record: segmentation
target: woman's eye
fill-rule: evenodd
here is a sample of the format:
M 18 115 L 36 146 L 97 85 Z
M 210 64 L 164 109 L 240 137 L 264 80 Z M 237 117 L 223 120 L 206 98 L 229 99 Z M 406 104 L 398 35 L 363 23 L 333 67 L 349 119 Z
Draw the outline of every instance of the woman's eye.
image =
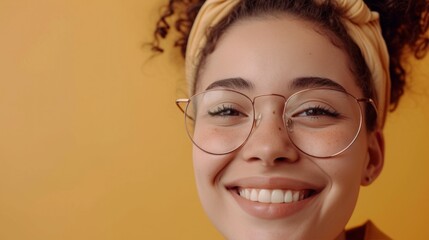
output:
M 236 116 L 245 115 L 233 107 L 231 106 L 227 106 L 223 105 L 218 107 L 214 110 L 209 110 L 208 113 L 211 116 L 219 116 L 223 117 Z
M 317 107 L 308 108 L 304 110 L 297 114 L 297 116 L 308 117 L 320 117 L 324 116 L 336 118 L 339 117 L 340 114 L 334 110 L 333 109 L 329 109 L 321 106 L 317 106 Z

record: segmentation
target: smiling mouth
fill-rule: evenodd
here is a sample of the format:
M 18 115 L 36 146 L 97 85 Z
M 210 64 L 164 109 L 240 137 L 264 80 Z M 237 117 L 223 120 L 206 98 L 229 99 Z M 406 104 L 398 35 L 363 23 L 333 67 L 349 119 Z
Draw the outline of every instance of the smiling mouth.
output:
M 301 190 L 293 190 L 271 189 L 266 189 L 244 188 L 236 188 L 236 193 L 241 197 L 248 200 L 253 202 L 268 203 L 292 203 L 301 201 L 310 197 L 316 194 L 316 191 L 311 189 Z

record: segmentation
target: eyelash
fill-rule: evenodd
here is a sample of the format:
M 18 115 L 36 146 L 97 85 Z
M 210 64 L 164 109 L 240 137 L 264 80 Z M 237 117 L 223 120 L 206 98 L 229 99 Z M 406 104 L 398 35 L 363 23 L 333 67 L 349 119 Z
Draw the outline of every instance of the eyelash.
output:
M 309 107 L 295 115 L 299 116 L 303 114 L 307 117 L 312 117 L 316 118 L 322 116 L 326 116 L 334 118 L 339 118 L 340 114 L 340 113 L 332 109 L 330 109 L 324 106 L 320 106 Z M 212 111 L 208 110 L 208 114 L 213 117 L 226 117 L 243 115 L 243 114 L 231 105 L 229 106 L 221 105 L 223 106 L 218 106 L 216 110 Z
M 231 105 L 232 106 L 228 106 L 222 105 L 223 106 L 218 106 L 216 110 L 212 111 L 209 110 L 208 113 L 209 115 L 214 117 L 219 116 L 221 117 L 236 116 L 242 115 L 242 113 L 240 112 Z
M 306 116 L 313 117 L 327 116 L 329 117 L 338 118 L 340 115 L 340 113 L 332 109 L 330 109 L 324 106 L 320 106 L 320 105 L 318 106 L 310 107 L 304 110 L 297 114 L 297 115 L 306 114 Z M 309 112 L 313 112 L 314 113 L 309 113 Z

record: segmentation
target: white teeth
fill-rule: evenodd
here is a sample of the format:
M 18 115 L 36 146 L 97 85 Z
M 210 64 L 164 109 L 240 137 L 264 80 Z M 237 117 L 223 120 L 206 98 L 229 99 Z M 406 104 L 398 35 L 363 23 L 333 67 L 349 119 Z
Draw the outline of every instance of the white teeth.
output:
M 264 189 L 259 191 L 258 200 L 260 202 L 266 203 L 270 203 L 271 201 L 271 192 L 268 190 L 267 190 Z
M 292 202 L 293 198 L 292 197 L 292 191 L 288 190 L 287 190 L 284 197 L 284 201 L 285 203 L 289 203 Z
M 242 197 L 251 201 L 265 203 L 289 203 L 301 201 L 305 198 L 305 194 L 306 190 L 296 191 L 292 190 L 268 189 L 249 189 L 239 189 L 238 193 Z
M 245 196 L 246 189 L 240 189 L 239 192 L 240 197 L 241 196 Z
M 295 202 L 301 199 L 299 199 L 300 197 L 300 195 L 298 191 L 295 191 L 293 194 L 293 201 L 295 201 Z
M 283 203 L 284 201 L 284 194 L 282 190 L 273 190 L 271 196 L 271 202 L 274 203 Z
M 244 195 L 246 199 L 250 199 L 251 191 L 249 189 L 245 189 L 245 193 L 244 191 L 245 195 Z M 241 196 L 243 196 L 242 194 Z
M 250 196 L 250 199 L 248 200 L 254 201 L 258 201 L 258 193 L 256 189 L 252 189 Z

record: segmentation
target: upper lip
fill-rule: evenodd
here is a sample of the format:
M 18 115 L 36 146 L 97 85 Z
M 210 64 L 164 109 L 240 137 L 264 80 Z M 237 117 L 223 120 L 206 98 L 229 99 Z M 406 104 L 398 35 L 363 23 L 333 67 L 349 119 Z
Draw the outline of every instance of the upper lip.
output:
M 319 184 L 310 182 L 303 180 L 289 178 L 279 177 L 246 177 L 248 178 L 243 178 L 231 181 L 225 185 L 227 189 L 247 188 L 262 189 L 273 189 L 294 190 L 313 190 L 319 193 L 323 188 L 323 186 Z

